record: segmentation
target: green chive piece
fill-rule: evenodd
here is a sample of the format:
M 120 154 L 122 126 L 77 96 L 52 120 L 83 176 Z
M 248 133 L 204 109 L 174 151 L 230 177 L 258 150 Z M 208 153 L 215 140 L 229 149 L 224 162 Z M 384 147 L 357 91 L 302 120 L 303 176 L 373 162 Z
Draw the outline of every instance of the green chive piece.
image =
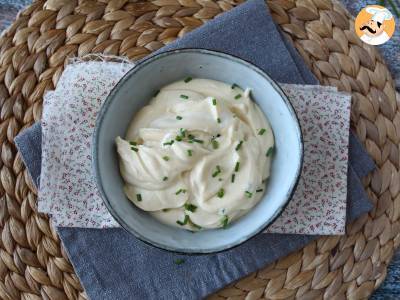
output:
M 253 194 L 251 192 L 247 191 L 245 191 L 245 195 L 249 198 L 251 198 Z
M 238 161 L 235 166 L 235 170 L 234 168 L 235 172 L 237 172 L 239 171 L 240 163 L 239 161 Z
M 272 155 L 273 153 L 273 149 L 274 151 L 273 147 L 270 147 L 266 153 L 267 158 L 268 157 Z
M 240 87 L 235 83 L 234 83 L 231 85 L 231 89 L 235 89 L 236 87 Z
M 238 151 L 241 147 L 243 143 L 243 141 L 240 141 L 238 145 L 236 146 L 235 150 Z
M 264 190 L 262 189 L 258 189 L 256 190 L 257 194 L 258 192 L 262 192 Z
M 212 103 L 215 107 L 217 102 L 217 101 L 214 97 L 212 100 Z
M 184 206 L 184 207 L 187 211 L 194 212 L 196 211 L 197 207 L 198 206 L 188 203 L 187 202 Z
M 181 142 L 183 138 L 181 137 L 183 136 L 176 136 L 175 140 L 179 142 L 180 140 Z
M 193 139 L 193 142 L 199 143 L 203 144 L 205 142 L 203 140 L 197 139 Z
M 189 139 L 194 139 L 196 137 L 190 134 L 188 136 Z
M 221 221 L 222 227 L 224 229 L 226 229 L 228 224 L 228 216 L 225 215 Z
M 136 151 L 134 152 L 138 152 L 138 148 L 132 147 L 131 146 L 131 150 Z
M 177 121 L 178 120 L 182 120 L 183 118 L 180 116 L 176 116 Z
M 136 146 L 138 144 L 135 142 L 131 141 L 128 143 L 132 146 Z
M 168 212 L 169 210 L 167 207 L 166 209 L 162 209 L 163 212 Z
M 202 227 L 194 223 L 189 219 L 189 224 L 199 230 L 203 229 L 202 228 Z
M 163 177 L 163 181 L 167 181 L 168 179 L 168 177 Z
M 231 182 L 233 183 L 235 180 L 235 174 L 232 174 L 231 177 Z
M 180 189 L 174 194 L 179 195 L 181 193 L 186 193 L 186 190 L 184 189 Z
M 190 97 L 186 95 L 181 94 L 183 95 L 180 95 L 180 98 L 184 99 L 188 99 Z
M 163 143 L 164 147 L 166 145 L 172 145 L 174 142 L 174 140 L 169 141 L 171 142 L 167 142 Z
M 142 197 L 141 194 L 136 194 L 137 201 L 141 202 L 142 201 Z
M 220 198 L 222 198 L 224 195 L 224 189 L 222 188 L 217 192 L 217 196 Z
M 214 140 L 212 140 L 212 145 L 213 149 L 218 149 L 219 148 L 219 144 L 218 141 Z
M 188 156 L 192 156 L 192 150 L 189 149 L 187 150 Z
M 188 77 L 186 78 L 185 78 L 184 82 L 187 83 L 191 81 L 192 79 L 192 77 Z
M 189 216 L 187 215 L 185 215 L 184 220 L 183 222 L 179 220 L 176 221 L 176 223 L 182 226 L 187 224 L 189 220 Z
M 266 129 L 263 128 L 259 130 L 258 135 L 263 135 L 265 133 Z
M 165 161 L 169 161 L 171 159 L 167 156 L 163 156 L 163 158 Z
M 216 166 L 216 170 L 212 175 L 212 177 L 216 177 L 217 175 L 221 173 L 221 169 L 219 165 Z
M 182 137 L 185 137 L 186 133 L 186 130 L 182 128 L 180 128 L 180 132 Z
M 238 94 L 234 97 L 236 100 L 241 98 L 243 96 L 240 94 Z
M 219 118 L 217 118 L 217 122 L 220 123 L 221 123 L 221 119 Z
M 177 265 L 180 265 L 186 262 L 185 261 L 184 259 L 177 259 L 173 262 Z
M 219 178 L 218 181 L 220 181 L 220 182 L 224 180 L 221 178 Z

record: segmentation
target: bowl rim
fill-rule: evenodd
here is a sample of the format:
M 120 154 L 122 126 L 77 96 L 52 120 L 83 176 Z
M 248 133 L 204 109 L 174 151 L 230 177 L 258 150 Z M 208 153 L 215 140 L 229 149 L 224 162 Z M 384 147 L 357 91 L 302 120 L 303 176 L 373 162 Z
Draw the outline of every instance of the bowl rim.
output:
M 287 206 L 292 198 L 300 179 L 304 158 L 304 147 L 303 136 L 299 119 L 295 110 L 288 97 L 279 85 L 264 71 L 252 63 L 240 57 L 220 51 L 206 49 L 204 48 L 179 48 L 181 49 L 168 50 L 158 53 L 151 54 L 138 62 L 124 75 L 121 78 L 116 85 L 112 88 L 101 107 L 96 120 L 94 131 L 92 138 L 92 169 L 97 188 L 107 209 L 120 226 L 126 231 L 142 242 L 153 247 L 178 254 L 187 255 L 203 255 L 223 252 L 233 249 L 254 238 L 263 231 L 279 217 Z M 276 210 L 274 215 L 270 219 L 254 230 L 249 234 L 235 242 L 211 250 L 198 249 L 194 250 L 190 249 L 181 249 L 158 243 L 144 236 L 126 223 L 114 210 L 104 190 L 102 183 L 98 160 L 97 148 L 100 131 L 100 126 L 117 91 L 130 77 L 152 62 L 167 56 L 178 55 L 181 53 L 199 53 L 216 56 L 236 62 L 248 68 L 257 73 L 270 83 L 273 88 L 281 97 L 287 106 L 291 115 L 296 122 L 299 129 L 299 139 L 300 161 L 298 169 L 296 171 L 296 178 L 289 188 L 286 201 Z

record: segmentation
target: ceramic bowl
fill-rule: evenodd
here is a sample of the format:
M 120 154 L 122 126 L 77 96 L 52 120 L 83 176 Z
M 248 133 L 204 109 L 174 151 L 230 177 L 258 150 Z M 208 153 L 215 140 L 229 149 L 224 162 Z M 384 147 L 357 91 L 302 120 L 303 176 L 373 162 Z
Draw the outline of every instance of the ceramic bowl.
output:
M 261 232 L 279 215 L 291 197 L 300 175 L 303 155 L 303 148 L 301 131 L 297 117 L 289 101 L 278 85 L 270 77 L 257 67 L 241 59 L 223 53 L 200 49 L 183 49 L 161 53 L 142 61 L 126 74 L 110 93 L 98 116 L 93 142 L 93 167 L 98 189 L 109 211 L 120 225 L 139 239 L 156 247 L 171 251 L 185 253 L 211 253 L 229 249 L 242 243 Z M 129 124 L 137 111 L 144 106 L 161 87 L 188 76 L 195 78 L 207 78 L 251 88 L 253 100 L 257 102 L 271 124 L 275 138 L 275 151 L 272 161 L 271 175 L 268 181 L 264 197 L 247 215 L 229 225 L 227 229 L 204 230 L 194 234 L 185 230 L 164 225 L 137 207 L 124 195 L 123 188 L 124 183 L 119 171 L 119 163 L 114 140 L 118 136 L 124 137 Z

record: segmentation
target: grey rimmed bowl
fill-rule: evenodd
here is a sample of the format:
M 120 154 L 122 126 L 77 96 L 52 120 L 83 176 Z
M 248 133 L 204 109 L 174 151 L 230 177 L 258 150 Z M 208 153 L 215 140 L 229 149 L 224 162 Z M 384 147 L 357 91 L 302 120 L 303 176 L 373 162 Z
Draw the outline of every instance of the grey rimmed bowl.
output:
M 156 247 L 171 251 L 185 253 L 213 253 L 229 249 L 246 241 L 262 231 L 278 216 L 291 198 L 300 175 L 303 155 L 303 148 L 301 131 L 297 117 L 289 101 L 278 85 L 270 77 L 257 67 L 241 59 L 223 53 L 200 49 L 183 49 L 161 53 L 142 61 L 125 75 L 110 93 L 98 116 L 93 141 L 92 161 L 97 185 L 105 204 L 112 215 L 121 226 L 139 239 Z M 227 229 L 206 230 L 194 234 L 185 230 L 164 225 L 137 207 L 125 197 L 123 190 L 123 180 L 120 175 L 118 159 L 114 140 L 116 136 L 125 136 L 129 124 L 137 111 L 146 104 L 161 87 L 189 76 L 195 78 L 204 78 L 218 80 L 229 84 L 236 83 L 243 87 L 251 87 L 252 96 L 269 120 L 275 136 L 275 151 L 272 162 L 271 176 L 268 181 L 264 197 L 247 215 L 229 225 Z

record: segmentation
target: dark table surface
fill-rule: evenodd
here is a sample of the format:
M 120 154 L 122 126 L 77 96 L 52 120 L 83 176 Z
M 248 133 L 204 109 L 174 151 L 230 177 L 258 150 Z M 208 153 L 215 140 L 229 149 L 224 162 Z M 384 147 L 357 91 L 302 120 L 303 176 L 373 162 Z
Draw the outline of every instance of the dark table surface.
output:
M 394 257 L 388 269 L 388 273 L 386 279 L 381 286 L 373 295 L 370 299 L 377 300 L 381 300 L 400 299 L 400 250 Z M 18 11 L 22 8 L 32 2 L 28 0 L 0 0 L 0 32 L 12 23 Z M 351 9 L 358 4 L 365 1 L 355 1 L 343 0 L 349 7 Z

